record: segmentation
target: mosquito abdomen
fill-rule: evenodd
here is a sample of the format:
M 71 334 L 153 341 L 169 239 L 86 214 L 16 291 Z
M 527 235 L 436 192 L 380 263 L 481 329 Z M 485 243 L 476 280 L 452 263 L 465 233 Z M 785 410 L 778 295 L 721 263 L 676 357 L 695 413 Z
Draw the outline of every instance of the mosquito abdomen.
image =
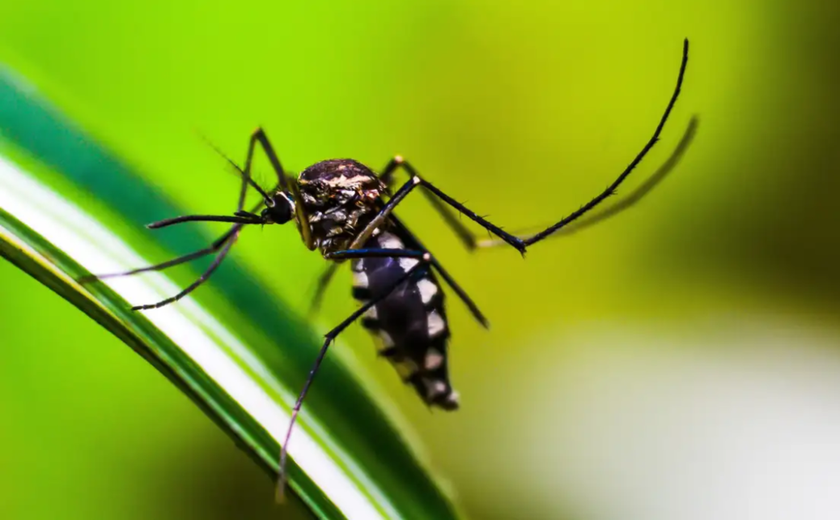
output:
M 444 306 L 444 297 L 440 286 L 433 273 L 425 270 L 400 285 L 386 298 L 371 308 L 362 318 L 362 325 L 372 333 L 378 343 L 379 353 L 392 363 L 405 382 L 410 383 L 427 404 L 449 410 L 458 409 L 458 398 L 449 381 L 447 348 L 450 334 Z M 412 258 L 365 258 L 352 261 L 354 280 L 353 296 L 363 303 L 390 287 L 419 261 Z M 405 249 L 404 242 L 392 231 L 384 231 L 368 240 L 365 248 L 396 249 Z

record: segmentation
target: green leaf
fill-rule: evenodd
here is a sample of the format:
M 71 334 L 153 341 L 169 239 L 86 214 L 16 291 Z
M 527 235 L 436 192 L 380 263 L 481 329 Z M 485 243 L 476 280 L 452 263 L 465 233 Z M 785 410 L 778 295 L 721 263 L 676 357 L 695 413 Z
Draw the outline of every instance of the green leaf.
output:
M 90 273 L 114 272 L 152 263 L 135 251 L 147 238 L 140 235 L 144 223 L 184 212 L 150 186 L 131 167 L 90 138 L 42 98 L 33 87 L 7 71 L 0 71 L 0 254 L 91 317 L 141 355 L 190 398 L 259 465 L 275 478 L 279 448 L 276 439 L 284 435 L 292 405 L 322 340 L 300 316 L 267 291 L 245 266 L 230 257 L 209 283 L 220 298 L 189 299 L 145 314 L 131 311 L 130 304 L 149 303 L 177 292 L 178 286 L 161 273 L 111 279 L 82 286 L 76 280 Z M 394 414 L 384 412 L 391 405 L 357 378 L 336 356 L 328 356 L 290 443 L 289 486 L 320 518 L 455 518 L 459 515 L 450 498 L 443 492 Z M 154 236 L 171 257 L 206 247 L 206 239 L 187 227 L 178 226 Z

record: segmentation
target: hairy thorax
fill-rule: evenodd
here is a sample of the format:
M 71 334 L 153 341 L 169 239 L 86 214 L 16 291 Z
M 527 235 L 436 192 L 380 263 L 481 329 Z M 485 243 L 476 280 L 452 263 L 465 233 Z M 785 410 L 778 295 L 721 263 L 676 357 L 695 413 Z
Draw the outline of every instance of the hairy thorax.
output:
M 298 182 L 303 205 L 311 232 L 313 244 L 323 254 L 348 248 L 356 237 L 375 216 L 382 206 L 381 195 L 385 192 L 386 188 L 371 170 L 360 163 L 349 159 L 338 159 L 319 162 L 303 171 L 300 175 Z

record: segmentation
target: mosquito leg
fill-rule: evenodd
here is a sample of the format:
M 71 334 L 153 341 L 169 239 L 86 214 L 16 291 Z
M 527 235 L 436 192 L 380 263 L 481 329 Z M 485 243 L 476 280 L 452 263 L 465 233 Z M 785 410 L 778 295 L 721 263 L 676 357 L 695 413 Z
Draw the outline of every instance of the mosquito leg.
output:
M 478 322 L 486 328 L 489 328 L 489 322 L 474 302 L 437 260 L 434 255 L 430 261 L 434 267 L 445 281 L 455 292 L 462 301 L 469 309 Z M 336 263 L 331 263 L 327 269 L 321 275 L 317 283 L 317 288 L 310 305 L 310 315 L 317 313 L 327 287 L 332 279 L 340 264 Z M 408 230 L 393 214 L 392 218 L 406 235 L 412 239 L 414 243 L 411 247 L 418 250 L 429 251 Z
M 437 198 L 428 192 L 424 191 L 424 195 L 435 210 L 441 215 L 444 220 L 468 250 L 476 249 L 477 241 L 470 230 Z M 390 188 L 396 171 L 402 167 L 410 177 L 420 176 L 414 167 L 401 156 L 398 155 L 391 159 L 380 175 L 380 179 Z
M 261 223 L 261 218 L 253 213 L 270 200 L 266 193 L 252 180 L 249 171 L 241 169 L 219 150 L 214 147 L 225 159 L 239 171 L 242 181 L 237 202 L 236 216 L 202 216 L 198 215 L 177 217 L 156 222 L 146 226 L 152 229 L 156 229 L 183 222 L 192 221 L 199 221 L 234 222 L 233 226 L 207 248 L 194 252 L 160 264 L 132 270 L 127 272 L 100 276 L 99 278 L 128 275 L 155 270 L 160 270 L 187 262 L 218 251 L 217 255 L 211 264 L 199 278 L 185 289 L 174 296 L 153 304 L 136 306 L 131 310 L 143 310 L 161 307 L 178 300 L 182 298 L 197 288 L 208 279 L 223 261 L 238 237 L 243 225 Z M 263 196 L 263 200 L 259 203 L 249 212 L 244 212 L 244 207 L 248 186 L 254 187 Z
M 515 236 L 504 231 L 473 212 L 422 178 L 414 168 L 401 157 L 397 156 L 386 167 L 381 177 L 386 184 L 390 181 L 395 170 L 401 166 L 412 176 L 408 183 L 400 189 L 379 214 L 392 212 L 393 207 L 388 208 L 392 201 L 396 206 L 415 185 L 421 185 L 426 189 L 427 197 L 442 216 L 468 249 L 474 249 L 477 244 L 476 239 L 446 207 L 443 203 L 450 206 L 477 223 L 499 238 L 503 242 L 512 246 L 524 254 L 527 247 L 543 239 L 576 220 L 593 209 L 611 195 L 642 160 L 658 140 L 661 132 L 680 93 L 688 58 L 688 40 L 684 40 L 683 54 L 676 87 L 661 119 L 653 135 L 642 150 L 610 186 L 576 211 L 542 231 L 524 239 Z M 376 225 L 380 225 L 387 214 Z
M 475 319 L 485 328 L 489 328 L 489 322 L 474 302 L 460 286 L 434 257 L 432 257 L 431 262 L 435 269 L 441 276 L 444 280 L 453 290 L 459 298 L 468 308 Z
M 329 266 L 321 275 L 317 283 L 317 289 L 310 305 L 310 314 L 316 313 L 320 306 L 325 291 L 332 278 L 340 265 L 337 261 L 329 264 Z M 360 258 L 374 256 L 378 256 L 374 253 L 361 256 L 357 255 L 353 256 L 347 250 L 330 253 L 324 257 L 327 259 L 334 260 L 342 260 L 352 258 Z M 405 255 L 395 254 L 406 250 L 387 250 L 395 253 L 384 255 L 391 257 L 417 257 L 416 254 Z M 374 250 L 353 250 L 360 252 Z
M 176 258 L 162 263 L 118 273 L 112 273 L 100 275 L 93 275 L 80 278 L 78 283 L 88 283 L 98 279 L 104 279 L 116 277 L 127 276 L 144 272 L 161 270 L 188 262 L 195 259 L 217 252 L 224 244 L 229 239 L 242 227 L 242 224 L 235 224 L 225 233 L 218 238 L 208 247 Z M 264 204 L 261 202 L 251 210 L 251 214 L 257 210 Z
M 373 230 L 383 225 L 390 216 L 396 206 L 417 186 L 421 186 L 432 193 L 447 204 L 453 207 L 524 254 L 526 245 L 522 240 L 504 231 L 467 208 L 444 193 L 427 181 L 415 174 L 411 179 L 404 184 L 390 199 L 380 211 L 365 227 L 357 236 L 351 245 L 351 249 L 357 249 L 359 245 L 365 243 L 372 234 Z
M 406 257 L 411 258 L 424 258 L 426 262 L 430 263 L 452 289 L 469 309 L 477 321 L 487 329 L 489 326 L 489 322 L 469 296 L 466 293 L 454 280 L 436 259 L 423 247 L 414 250 L 408 249 L 358 249 L 338 251 L 326 254 L 325 258 L 331 260 L 344 260 L 354 258 L 385 257 L 398 258 Z
M 540 241 L 581 217 L 597 206 L 607 198 L 615 193 L 615 191 L 652 148 L 659 139 L 660 134 L 675 104 L 680 92 L 688 60 L 689 43 L 687 38 L 684 42 L 682 60 L 675 89 L 663 115 L 651 138 L 633 160 L 611 185 L 580 208 L 553 225 L 523 241 L 525 245 L 529 246 Z
M 210 246 L 209 250 L 219 249 L 217 256 L 201 276 L 186 288 L 174 296 L 153 304 L 143 305 L 132 307 L 132 310 L 145 310 L 155 308 L 159 308 L 182 298 L 197 288 L 209 278 L 225 258 L 238 237 L 243 225 L 261 222 L 245 216 L 231 217 L 220 217 L 210 216 L 206 219 L 200 219 L 192 216 L 191 220 L 228 221 L 237 222 L 228 232 Z M 236 213 L 240 215 L 243 211 L 248 186 L 256 184 L 251 181 L 249 170 L 242 170 L 237 167 L 242 177 L 242 182 L 238 199 Z M 185 221 L 191 217 L 187 216 L 157 222 L 149 225 L 150 228 L 158 228 Z M 190 260 L 209 253 L 206 249 L 160 265 L 166 267 L 187 261 L 182 259 L 190 256 Z M 251 213 L 257 210 L 269 200 L 264 196 L 263 201 L 256 205 Z M 144 269 L 151 271 L 151 267 Z M 231 164 L 236 165 L 228 159 Z M 259 190 L 261 194 L 265 193 Z
M 162 270 L 174 266 L 182 264 L 218 251 L 232 235 L 242 227 L 238 223 L 217 239 L 208 247 L 176 258 L 168 261 L 153 265 L 124 272 L 84 277 L 79 279 L 79 283 L 86 283 L 98 279 L 104 279 L 116 277 L 127 276 L 144 272 Z
M 567 236 L 604 221 L 632 207 L 661 183 L 676 166 L 693 140 L 699 123 L 696 116 L 691 119 L 683 136 L 669 158 L 662 164 L 658 170 L 633 191 L 611 206 L 597 213 L 591 213 L 585 217 L 551 235 L 553 237 Z M 479 239 L 475 245 L 479 248 L 490 248 L 505 245 L 503 241 L 496 239 Z M 526 241 L 534 235 L 516 233 Z
M 274 149 L 267 137 L 264 130 L 260 127 L 255 130 L 251 135 L 248 149 L 244 171 L 249 178 L 250 176 L 252 161 L 256 144 L 259 143 L 276 173 L 278 178 L 279 187 L 284 191 L 288 191 L 288 185 L 284 170 Z
M 431 262 L 436 271 L 440 274 L 443 279 L 453 290 L 468 308 L 478 322 L 485 328 L 489 328 L 489 322 L 474 302 L 437 260 L 432 254 Z M 391 219 L 403 238 L 407 240 L 406 245 L 411 248 L 418 250 L 429 251 L 406 226 L 397 216 L 391 214 Z
M 209 278 L 222 262 L 235 242 L 241 228 L 234 231 L 211 264 L 198 279 L 176 295 L 153 304 L 141 305 L 132 307 L 132 310 L 146 310 L 155 308 L 159 308 L 179 300 L 197 288 Z
M 291 195 L 295 201 L 300 201 L 300 195 L 298 186 L 294 179 L 287 179 L 286 175 L 276 152 L 270 142 L 264 130 L 260 127 L 253 132 L 250 139 L 244 172 L 245 175 L 249 176 L 255 148 L 258 142 L 261 146 L 278 178 L 278 188 Z M 310 229 L 308 225 L 301 225 L 299 228 L 304 242 L 309 250 L 315 249 Z M 299 223 L 308 223 L 308 218 L 304 204 L 296 202 L 294 208 L 296 219 Z
M 330 345 L 338 335 L 352 323 L 371 308 L 384 299 L 396 288 L 407 280 L 420 270 L 428 268 L 428 253 L 420 251 L 389 250 L 405 257 L 409 253 L 414 257 L 421 260 L 385 290 L 371 299 L 325 335 L 325 341 L 320 350 L 294 406 L 292 412 L 289 425 L 282 446 L 279 461 L 279 474 L 276 494 L 278 502 L 283 500 L 285 485 L 285 467 L 290 437 L 295 423 L 305 397 L 317 373 Z M 354 251 L 343 251 L 345 258 L 353 258 Z
M 324 258 L 328 260 L 342 260 L 364 258 L 413 258 L 422 259 L 427 262 L 431 262 L 431 255 L 427 251 L 403 249 L 363 248 L 365 249 L 359 249 L 341 250 L 327 253 Z
M 133 307 L 133 310 L 158 308 L 178 300 L 191 292 L 209 278 L 225 258 L 240 232 L 243 225 L 264 223 L 262 217 L 254 213 L 264 204 L 272 203 L 271 197 L 251 178 L 250 167 L 255 140 L 262 138 L 267 146 L 266 152 L 269 154 L 272 164 L 277 170 L 281 185 L 285 186 L 285 176 L 279 162 L 261 130 L 251 137 L 246 168 L 242 169 L 234 162 L 217 148 L 212 146 L 223 157 L 239 172 L 242 180 L 237 203 L 237 208 L 233 216 L 215 215 L 192 215 L 176 217 L 151 223 L 147 227 L 157 229 L 180 223 L 193 221 L 230 222 L 235 223 L 229 230 L 208 247 L 163 263 L 124 272 L 82 278 L 80 282 L 84 283 L 96 279 L 130 275 L 148 271 L 160 270 L 190 261 L 218 251 L 216 258 L 198 280 L 176 295 L 154 304 Z M 249 212 L 243 211 L 249 185 L 254 188 L 261 194 L 263 200 Z

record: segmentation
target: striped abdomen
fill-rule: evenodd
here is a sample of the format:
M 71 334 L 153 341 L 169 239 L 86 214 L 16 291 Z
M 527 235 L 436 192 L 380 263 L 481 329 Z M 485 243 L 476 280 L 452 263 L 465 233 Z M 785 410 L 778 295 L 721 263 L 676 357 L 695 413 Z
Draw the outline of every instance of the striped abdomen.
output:
M 425 403 L 449 410 L 458 409 L 458 399 L 450 384 L 447 363 L 447 351 L 449 332 L 444 306 L 443 292 L 431 270 L 425 270 L 400 285 L 362 317 L 362 323 L 378 340 L 380 354 L 391 362 L 406 382 L 411 383 Z M 407 258 L 365 258 L 352 261 L 354 280 L 354 297 L 363 303 L 369 301 L 372 295 L 379 295 L 404 275 L 418 260 Z M 366 243 L 365 248 L 405 249 L 404 241 L 393 231 L 383 231 Z

